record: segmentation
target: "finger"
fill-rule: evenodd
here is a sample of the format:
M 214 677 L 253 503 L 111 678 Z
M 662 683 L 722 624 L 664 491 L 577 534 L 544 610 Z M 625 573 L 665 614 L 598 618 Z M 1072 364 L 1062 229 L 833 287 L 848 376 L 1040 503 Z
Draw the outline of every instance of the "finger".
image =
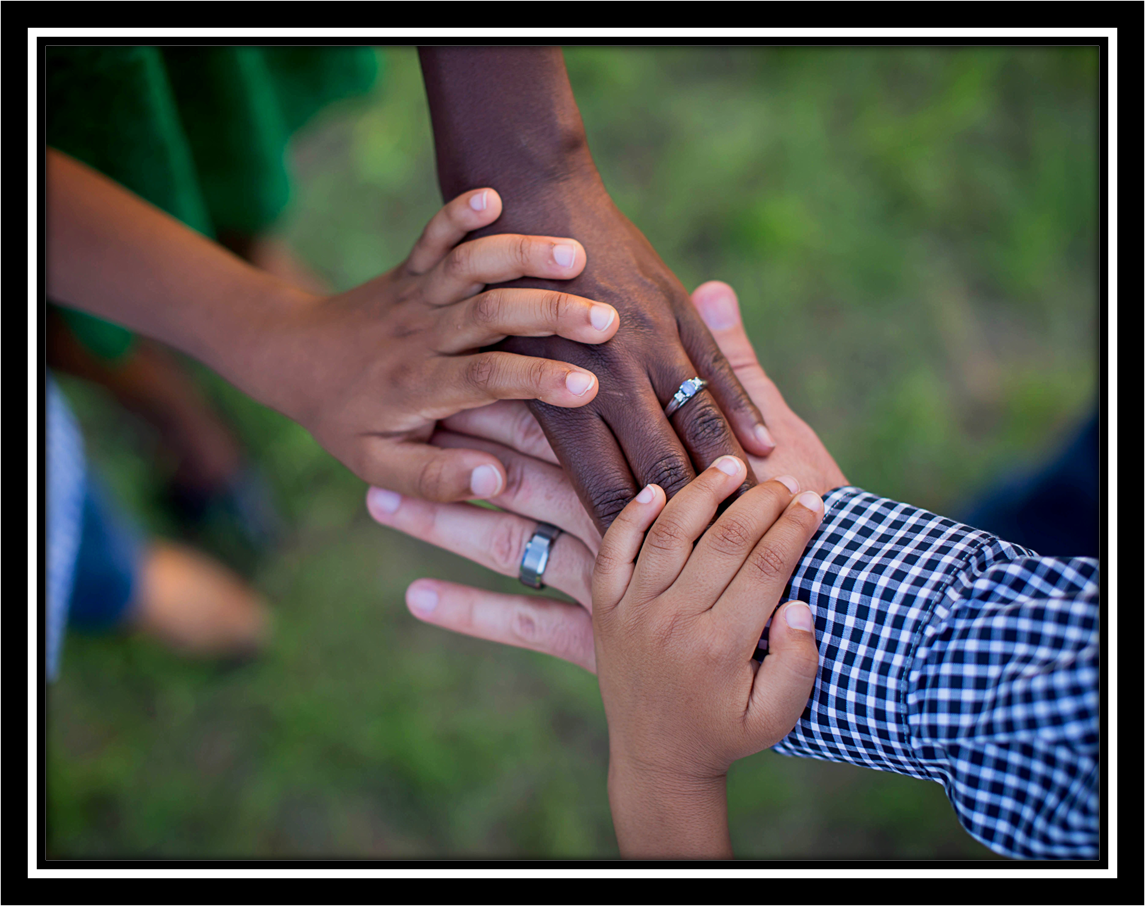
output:
M 472 240 L 456 246 L 428 273 L 423 291 L 425 299 L 436 306 L 459 302 L 480 292 L 485 285 L 505 282 L 524 277 L 566 280 L 578 275 L 584 268 L 587 258 L 583 245 L 573 239 L 512 234 L 497 234 Z
M 744 460 L 729 456 L 721 458 L 669 501 L 662 513 L 648 532 L 632 577 L 631 586 L 637 600 L 648 601 L 662 593 L 674 583 L 693 552 L 693 545 L 711 522 L 719 505 L 743 482 L 747 470 Z
M 749 704 L 747 718 L 754 737 L 762 747 L 770 747 L 782 740 L 797 724 L 811 696 L 817 675 L 818 657 L 813 615 L 807 604 L 792 600 L 779 609 L 771 625 L 768 652 L 755 674 Z
M 523 454 L 555 464 L 558 460 L 540 424 L 524 402 L 503 400 L 481 407 L 460 412 L 441 421 L 441 425 L 457 433 L 493 441 Z
M 429 384 L 436 388 L 431 407 L 424 412 L 427 418 L 440 419 L 465 409 L 483 406 L 500 399 L 540 400 L 560 408 L 575 408 L 585 405 L 595 397 L 599 388 L 595 375 L 584 369 L 567 363 L 497 351 L 488 351 L 466 356 L 438 357 Z
M 705 532 L 696 545 L 694 554 L 685 566 L 675 584 L 683 597 L 713 604 L 731 583 L 761 539 L 783 513 L 800 487 L 793 476 L 784 476 L 756 486 L 734 501 Z
M 506 481 L 503 491 L 488 501 L 500 508 L 524 517 L 553 524 L 581 540 L 594 556 L 599 547 L 600 534 L 577 497 L 565 472 L 560 467 L 516 452 L 500 444 L 439 429 L 430 440 L 432 444 L 446 448 L 465 448 L 483 450 L 497 457 L 505 469 Z
M 507 576 L 518 577 L 526 545 L 536 530 L 537 522 L 514 514 L 466 504 L 438 504 L 403 496 L 382 488 L 371 488 L 367 495 L 367 507 L 374 520 Z M 564 532 L 553 541 L 543 577 L 545 584 L 568 594 L 587 608 L 591 606 L 590 586 L 593 557 L 584 544 L 571 534 Z
M 737 297 L 732 287 L 719 281 L 710 281 L 699 286 L 692 295 L 693 302 L 701 318 L 734 371 L 741 381 L 765 375 L 743 326 Z
M 634 572 L 634 565 L 646 532 L 663 508 L 666 500 L 663 490 L 654 484 L 643 489 L 618 515 L 603 538 L 596 558 L 592 582 L 592 598 L 595 612 L 606 613 L 614 609 L 624 596 Z
M 497 347 L 510 352 L 532 353 L 527 344 L 542 342 L 546 355 L 558 360 L 583 361 L 586 353 L 600 364 L 609 381 L 591 411 L 559 410 L 539 402 L 530 402 L 530 408 L 545 425 L 545 432 L 559 460 L 568 467 L 576 490 L 602 532 L 642 486 L 658 484 L 670 498 L 697 474 L 686 449 L 667 418 L 645 371 L 600 356 L 609 346 L 583 347 L 557 336 L 538 341 L 510 336 Z
M 384 438 L 374 438 L 355 473 L 369 483 L 390 488 L 402 494 L 430 501 L 445 502 L 494 497 L 503 491 L 506 483 L 504 468 L 499 459 L 487 452 L 471 449 L 442 449 L 428 444 L 405 441 L 397 442 Z
M 821 524 L 824 510 L 822 500 L 814 491 L 804 491 L 796 496 L 748 555 L 743 566 L 713 607 L 713 614 L 738 638 L 742 638 L 749 658 L 755 647 L 809 541 Z
M 561 409 L 534 401 L 527 404 L 530 411 L 544 420 L 546 434 L 560 463 L 581 466 L 567 470 L 570 483 L 602 534 L 618 514 L 637 494 L 640 489 L 615 435 L 599 413 L 590 409 Z
M 679 319 L 679 328 L 682 344 L 690 359 L 696 365 L 699 375 L 708 381 L 708 388 L 721 412 L 745 450 L 758 456 L 767 456 L 775 446 L 773 438 L 765 425 L 763 416 L 741 383 L 732 367 L 698 313 L 690 313 Z M 724 284 L 709 284 L 702 285 L 696 292 L 701 298 L 714 297 L 715 301 L 708 304 L 709 309 L 716 317 L 732 308 L 739 316 L 733 293 L 730 300 L 723 297 L 732 291 Z
M 785 408 L 781 395 L 773 382 L 769 379 L 759 362 L 754 349 L 744 330 L 735 291 L 725 283 L 712 281 L 699 287 L 692 297 L 698 311 L 739 381 L 767 420 L 769 413 L 780 411 Z
M 515 288 L 500 288 L 486 291 L 444 310 L 437 331 L 436 348 L 438 352 L 452 354 L 493 344 L 509 336 L 559 336 L 584 344 L 598 344 L 612 338 L 619 326 L 619 318 L 614 307 L 578 296 L 550 290 Z
M 669 425 L 681 442 L 697 472 L 706 468 L 721 456 L 732 455 L 742 459 L 746 454 L 709 390 L 704 388 L 681 406 L 668 418 Z M 664 409 L 685 381 L 698 375 L 698 370 L 681 350 L 673 361 L 657 367 L 650 375 L 655 394 Z M 749 470 L 738 493 L 743 493 L 757 482 Z
M 501 215 L 502 205 L 500 197 L 494 189 L 482 188 L 464 193 L 451 201 L 438 211 L 426 226 L 407 259 L 406 268 L 412 274 L 419 275 L 428 271 L 441 262 L 451 249 L 463 240 L 468 233 L 493 223 Z
M 595 673 L 595 656 L 590 613 L 576 605 L 535 596 L 508 595 L 437 580 L 421 579 L 411 584 L 407 590 L 406 601 L 411 613 L 420 620 L 463 634 L 516 647 L 531 649 L 560 658 Z

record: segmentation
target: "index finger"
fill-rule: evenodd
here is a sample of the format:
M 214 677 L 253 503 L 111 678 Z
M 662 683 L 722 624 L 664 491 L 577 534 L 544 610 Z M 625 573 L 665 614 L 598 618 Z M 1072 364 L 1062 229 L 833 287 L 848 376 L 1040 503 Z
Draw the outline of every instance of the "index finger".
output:
M 497 191 L 490 189 L 476 189 L 462 194 L 442 207 L 427 224 L 406 261 L 406 268 L 411 274 L 418 275 L 425 273 L 439 263 L 452 248 L 462 241 L 468 233 L 493 223 L 501 214 L 502 203 Z

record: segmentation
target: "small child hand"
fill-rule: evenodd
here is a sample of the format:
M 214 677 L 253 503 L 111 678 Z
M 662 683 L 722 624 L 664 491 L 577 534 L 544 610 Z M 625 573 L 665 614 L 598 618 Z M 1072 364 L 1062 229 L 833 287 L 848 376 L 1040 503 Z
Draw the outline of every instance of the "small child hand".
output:
M 619 327 L 615 308 L 576 296 L 542 289 L 506 288 L 484 291 L 486 285 L 527 277 L 565 280 L 580 274 L 586 263 L 585 249 L 574 239 L 503 234 L 462 242 L 467 233 L 493 223 L 501 214 L 501 200 L 493 189 L 477 189 L 452 200 L 431 220 L 404 264 L 351 291 L 330 297 L 308 297 L 279 323 L 268 325 L 268 341 L 255 372 L 273 375 L 258 395 L 306 427 L 322 445 L 368 483 L 409 495 L 440 502 L 496 496 L 507 484 L 503 464 L 488 451 L 440 448 L 428 445 L 436 420 L 501 399 L 538 399 L 559 407 L 581 407 L 595 398 L 599 384 L 592 373 L 578 366 L 499 351 L 481 351 L 507 336 L 559 336 L 590 345 L 608 341 Z
M 813 492 L 798 494 L 796 481 L 788 476 L 761 484 L 743 494 L 711 525 L 719 504 L 743 483 L 746 466 L 738 457 L 723 456 L 666 504 L 663 489 L 650 484 L 623 510 L 602 540 L 593 578 L 593 618 L 597 670 L 610 733 L 609 788 L 617 834 L 624 856 L 730 857 L 726 819 L 725 776 L 731 762 L 776 744 L 795 726 L 811 693 L 818 665 L 812 614 L 806 604 L 792 601 L 775 610 L 799 558 L 823 519 L 823 500 Z M 768 655 L 760 665 L 751 658 L 772 613 Z

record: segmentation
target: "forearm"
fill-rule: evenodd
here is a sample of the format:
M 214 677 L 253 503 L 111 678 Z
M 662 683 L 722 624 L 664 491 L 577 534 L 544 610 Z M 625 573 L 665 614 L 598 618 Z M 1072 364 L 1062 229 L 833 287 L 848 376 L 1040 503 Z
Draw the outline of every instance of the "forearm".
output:
M 684 781 L 678 778 L 666 778 L 648 773 L 614 758 L 609 765 L 609 796 L 614 826 L 622 857 L 632 859 L 733 859 L 727 819 L 726 777 L 697 781 Z
M 586 268 L 570 281 L 522 280 L 510 284 L 560 291 L 610 303 L 621 315 L 615 338 L 593 350 L 554 337 L 508 337 L 498 345 L 499 350 L 572 362 L 594 371 L 600 381 L 600 394 L 573 416 L 536 402 L 530 405 L 584 504 L 602 530 L 641 486 L 655 482 L 672 496 L 702 468 L 724 454 L 743 455 L 742 438 L 757 455 L 766 455 L 772 446 L 757 431 L 763 421 L 691 305 L 688 293 L 641 233 L 613 204 L 593 163 L 560 51 L 556 48 L 426 48 L 420 52 L 434 132 L 440 182 L 445 196 L 487 185 L 503 194 L 504 214 L 482 232 L 536 233 L 577 238 L 588 252 Z M 685 380 L 698 375 L 710 385 L 669 421 L 662 410 Z M 745 488 L 755 483 L 750 473 Z
M 266 329 L 309 296 L 248 264 L 105 177 L 61 153 L 49 149 L 47 179 L 47 262 L 48 296 L 54 301 L 104 317 L 173 346 L 203 362 L 258 399 L 274 404 L 274 390 L 259 379 L 255 364 Z
M 1043 558 L 988 534 L 919 509 L 847 487 L 825 495 L 826 515 L 792 578 L 789 596 L 809 602 L 815 614 L 821 668 L 810 702 L 795 729 L 775 748 L 779 753 L 846 762 L 942 782 L 966 830 L 998 852 L 1024 858 L 1092 858 L 1096 852 L 1097 690 L 1097 562 L 1091 559 Z
M 419 50 L 433 127 L 439 180 L 444 197 L 451 198 L 465 190 L 487 185 L 495 187 L 504 197 L 505 217 L 532 219 L 542 213 L 521 202 L 542 193 L 553 196 L 553 184 L 571 180 L 590 182 L 598 179 L 559 47 L 426 47 Z

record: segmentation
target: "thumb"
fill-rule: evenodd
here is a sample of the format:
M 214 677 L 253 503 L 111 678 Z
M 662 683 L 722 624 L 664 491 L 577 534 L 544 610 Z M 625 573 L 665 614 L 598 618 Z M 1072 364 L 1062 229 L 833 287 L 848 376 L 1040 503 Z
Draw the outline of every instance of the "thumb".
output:
M 732 366 L 738 378 L 747 386 L 750 379 L 765 376 L 745 331 L 736 294 L 731 286 L 720 281 L 708 281 L 696 288 L 692 295 L 692 301 L 723 354 Z
M 371 463 L 360 476 L 370 484 L 409 496 L 436 502 L 450 502 L 496 497 L 506 486 L 505 468 L 499 459 L 488 452 L 461 448 L 443 449 L 423 443 L 402 442 L 380 445 L 376 450 Z
M 768 652 L 756 674 L 752 690 L 749 713 L 764 748 L 776 744 L 794 728 L 809 700 L 813 690 L 818 668 L 818 656 L 812 611 L 808 605 L 799 601 L 790 601 L 776 611 L 771 623 L 768 641 Z

